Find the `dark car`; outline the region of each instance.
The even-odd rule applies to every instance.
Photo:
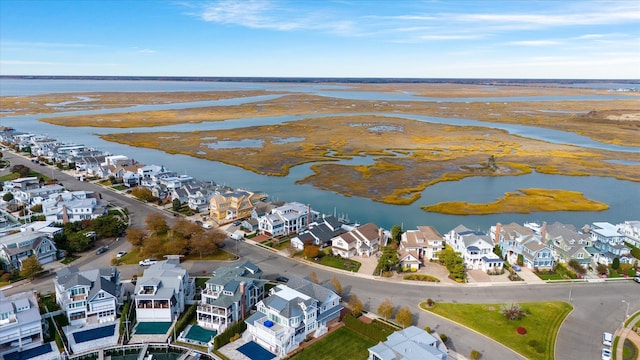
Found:
[[[276,281],[283,283],[287,283],[289,280],[288,278],[283,276],[280,276],[276,278]]]
[[[107,251],[109,249],[105,247],[102,247],[100,248],[96,251],[96,255],[99,255]]]
[[[39,163],[40,166],[45,166],[45,163],[41,163],[43,162]]]

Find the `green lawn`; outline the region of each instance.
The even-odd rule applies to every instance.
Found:
[[[377,342],[353,331],[348,330],[344,327],[339,328],[310,346],[306,348],[300,353],[292,358],[298,360],[338,360],[351,359],[349,360],[367,359],[368,355],[367,349],[377,344]]]
[[[323,255],[325,256],[319,257],[317,261],[311,260],[322,265],[344,270],[356,272],[360,269],[361,263],[357,261],[348,259],[344,259],[336,256],[337,257],[327,255]]]
[[[570,304],[563,302],[539,302],[537,303],[523,303],[519,304],[528,314],[520,320],[507,320],[501,311],[502,304],[464,304],[438,303],[432,308],[428,308],[425,303],[420,303],[421,308],[439,315],[475,330],[491,338],[512,349],[527,358],[531,359],[550,360],[554,359],[554,350],[555,340],[560,326],[565,317],[570,313],[573,308]],[[515,331],[518,326],[524,327],[527,331],[527,335],[520,335]]]

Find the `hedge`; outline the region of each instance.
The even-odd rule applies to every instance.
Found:
[[[195,304],[191,305],[183,315],[183,316],[179,318],[175,325],[175,333],[180,334],[193,319],[195,317],[198,303],[193,303]]]
[[[246,330],[247,326],[244,321],[240,321],[230,326],[223,332],[214,337],[214,349],[216,350],[230,342],[231,338],[235,336],[236,334],[240,334]]]

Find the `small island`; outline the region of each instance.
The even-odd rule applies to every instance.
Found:
[[[529,189],[520,189],[516,192],[507,192],[504,197],[498,199],[491,203],[480,204],[463,202],[459,201],[453,202],[444,202],[421,207],[424,211],[455,215],[483,215],[505,213],[523,213],[561,211],[602,211],[607,210],[609,206],[603,203],[586,198],[583,194],[579,192],[555,189],[548,189],[533,188]]]

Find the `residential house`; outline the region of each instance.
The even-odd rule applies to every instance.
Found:
[[[13,189],[11,192],[16,200],[25,204],[29,206],[40,204],[51,196],[57,194],[61,193],[65,190],[63,186],[58,184],[52,184],[46,185],[43,183],[36,187],[30,187],[26,189]]]
[[[42,318],[40,314],[36,297],[34,292],[23,292],[7,297],[6,298],[0,290],[0,358],[5,359],[3,355],[15,351],[28,349],[42,344],[43,339],[43,335],[41,323]]]
[[[62,223],[79,221],[89,219],[94,219],[100,216],[107,214],[107,202],[94,198],[95,194],[90,191],[74,191],[72,192],[65,192],[57,194],[42,202],[43,212],[48,221],[62,222]]]
[[[623,223],[617,225],[618,231],[626,236],[624,241],[629,243],[634,246],[640,248],[640,219],[635,221],[626,221]]]
[[[222,332],[229,326],[244,319],[245,315],[264,297],[265,280],[261,280],[262,272],[257,266],[249,262],[229,267],[220,267],[214,271],[213,276],[206,283],[201,293],[201,301],[197,308],[197,322],[199,326],[217,331]]]
[[[417,254],[419,260],[424,261],[436,260],[438,252],[444,249],[446,243],[443,236],[432,226],[418,226],[416,230],[408,230],[401,235],[400,250],[403,250]]]
[[[270,290],[269,296],[256,305],[257,311],[245,320],[247,328],[243,336],[246,340],[253,341],[279,357],[283,357],[299,347],[300,343],[308,336],[319,337],[326,333],[330,322],[338,320],[342,309],[339,296],[334,292],[322,286],[302,278],[292,277],[286,285],[278,285]]]
[[[209,204],[209,212],[211,220],[216,220],[220,222],[237,220],[238,219],[243,219],[250,216],[255,203],[266,200],[266,194],[259,192],[252,192],[240,189],[234,191],[216,192],[211,198]]]
[[[632,263],[633,259],[630,248],[623,243],[627,238],[623,232],[619,231],[618,227],[607,222],[594,222],[590,228],[590,236],[593,241],[593,247],[599,251],[595,257],[596,262],[607,265],[612,264],[615,258],[618,258],[621,263]]]
[[[517,264],[518,259],[518,255],[522,255],[523,261],[523,265],[531,269],[551,270],[555,264],[553,253],[542,240],[546,237],[545,222],[541,227],[539,232],[532,229],[532,225],[524,226],[514,223],[503,225],[499,223],[491,227],[490,235],[493,243],[499,245],[503,256],[510,264]]]
[[[586,270],[592,265],[592,259],[587,247],[591,246],[591,240],[589,235],[579,231],[573,225],[556,222],[546,227],[546,236],[543,240],[552,251],[557,262],[565,263],[574,260],[581,264]]]
[[[135,288],[134,295],[135,301],[136,317],[139,322],[171,322],[177,319],[180,314],[185,310],[186,301],[192,300],[195,294],[195,279],[190,278],[186,270],[179,265],[179,258],[175,257],[170,258],[152,265],[144,271],[143,276],[138,278]]]
[[[333,238],[346,232],[341,222],[336,218],[332,216],[323,216],[322,218],[310,224],[308,229],[301,232],[295,237],[291,239],[291,246],[302,251],[304,249],[304,245],[308,243],[323,248],[331,246]]]
[[[417,253],[413,250],[405,250],[400,250],[399,259],[399,264],[400,268],[404,271],[417,271],[420,267],[422,265],[422,261]]]
[[[337,255],[346,258],[351,258],[356,255],[368,257],[378,252],[381,245],[387,242],[382,228],[378,228],[374,223],[368,223],[343,234],[337,236],[331,239],[332,249],[333,255]]]
[[[376,345],[368,349],[369,353],[368,360],[446,360],[448,351],[445,345],[438,339],[426,331],[415,326],[409,327],[395,332],[388,336],[387,340]]]
[[[51,221],[35,221],[23,225],[19,228],[21,232],[38,232],[46,234],[49,238],[53,239],[57,235],[63,233],[63,229],[58,227],[53,226],[55,222]]]
[[[74,326],[81,325],[90,325],[115,321],[117,308],[122,302],[122,288],[119,271],[116,267],[94,269],[81,271],[75,266],[67,266],[57,271],[54,281],[56,297],[57,302],[65,313],[70,325]]]
[[[214,193],[215,183],[213,182],[208,183],[204,182],[197,181],[190,184],[187,184],[183,187],[187,194],[187,204],[190,209],[200,212],[204,212],[208,210],[209,204],[212,197]]]
[[[490,236],[482,232],[471,230],[462,225],[459,225],[444,236],[445,241],[452,247],[454,251],[460,253],[467,269],[472,270],[480,270],[494,272],[503,270],[504,261],[497,255],[493,251],[493,245]]]
[[[47,233],[36,231],[24,231],[0,237],[0,261],[4,270],[7,271],[21,270],[22,266],[22,262],[29,257],[35,256],[40,264],[46,264],[52,262],[57,259],[57,249],[53,240]]]
[[[260,233],[272,236],[283,236],[297,233],[307,229],[310,223],[314,221],[319,217],[319,213],[312,210],[310,206],[295,202],[291,202],[272,209],[271,212],[258,219],[258,228]]]

